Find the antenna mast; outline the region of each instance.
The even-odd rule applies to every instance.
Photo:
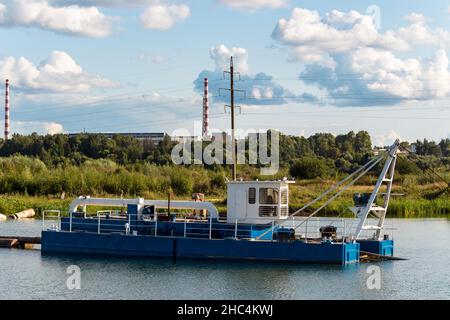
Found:
[[[232,149],[232,175],[233,181],[236,181],[237,163],[236,149],[235,128],[235,107],[241,108],[239,106],[235,106],[234,99],[234,93],[237,91],[246,93],[244,90],[238,90],[234,88],[234,75],[236,74],[240,77],[240,73],[234,71],[233,58],[231,55],[230,60],[230,66],[229,71],[224,71],[224,76],[229,73],[230,79],[230,88],[219,88],[219,96],[220,94],[220,90],[226,90],[230,92],[230,105],[226,105],[225,107],[229,107],[231,110],[231,127]]]

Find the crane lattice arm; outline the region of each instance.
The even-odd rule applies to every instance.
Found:
[[[382,171],[378,178],[377,182],[373,191],[372,192],[370,197],[365,206],[358,210],[357,214],[360,219],[354,235],[355,240],[359,238],[363,230],[375,230],[374,238],[381,240],[385,220],[391,194],[395,169],[397,154],[400,144],[399,140],[396,140],[394,144],[389,148],[386,161]],[[375,201],[380,192],[382,185],[386,185],[386,191],[384,194],[384,200],[382,205],[376,205]],[[377,225],[365,225],[370,212],[378,219]]]

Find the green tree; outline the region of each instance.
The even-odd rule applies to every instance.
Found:
[[[445,157],[450,157],[450,138],[446,138],[448,139],[442,139],[440,143],[439,142],[439,146],[441,149],[441,154]]]
[[[398,157],[397,160],[396,166],[396,170],[399,174],[403,175],[410,174],[419,174],[421,171],[419,167],[412,161],[409,160],[402,157]]]
[[[302,157],[295,161],[290,168],[290,173],[293,177],[297,178],[306,179],[311,179],[319,177],[324,177],[328,175],[329,171],[325,160],[322,158],[307,156],[306,157]]]
[[[312,149],[316,155],[328,158],[336,159],[340,156],[340,152],[335,143],[335,138],[333,134],[327,133],[317,133],[317,134],[310,136],[308,140]]]

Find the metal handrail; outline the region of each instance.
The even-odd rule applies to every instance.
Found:
[[[61,220],[61,211],[59,210],[43,210],[42,213],[42,230],[45,230],[45,221],[46,213],[57,213],[57,215],[46,216],[48,217],[46,218],[51,218],[49,219],[55,218],[58,220],[59,228],[60,230],[61,228],[61,224],[60,226]]]
[[[332,225],[336,228],[336,238],[344,240],[353,234],[353,231],[357,223],[357,219],[353,218],[320,218],[316,217],[310,218],[301,218],[297,217],[297,219],[280,221],[279,219],[273,219],[266,225],[269,231],[272,231],[271,237],[273,241],[276,228],[283,227],[290,228],[293,222],[292,229],[297,229],[297,234],[306,241],[309,239],[321,239],[320,227]],[[209,218],[207,222],[190,221],[186,218],[180,221],[173,222],[183,226],[178,229],[178,234],[183,237],[203,237],[213,239],[214,232],[225,232],[235,239],[247,238],[254,226],[250,225],[246,228],[239,227],[240,220],[237,217],[232,225],[217,221],[215,218]],[[116,219],[102,219],[101,213],[96,216],[97,224],[97,233],[119,232],[129,234],[131,230],[142,227],[149,228],[155,237],[159,236],[158,231],[158,224],[160,221],[153,220],[153,223],[146,225],[132,221],[132,215],[128,215],[128,220],[123,220],[124,224],[118,224]],[[90,218],[83,220],[74,219],[71,212],[69,219],[69,232],[76,230],[81,226],[89,224],[92,231],[94,230],[95,222]],[[252,239],[256,240],[260,240],[262,234],[260,234]],[[208,223],[208,227],[200,225],[198,223]],[[268,219],[261,218],[262,221],[268,222]],[[122,230],[120,226],[124,226]]]
[[[124,217],[119,214],[123,211],[117,210],[99,210],[96,212],[98,217],[98,215],[103,215],[101,216],[106,217],[108,214],[111,217],[115,218]]]

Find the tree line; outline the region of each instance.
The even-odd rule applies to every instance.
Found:
[[[132,137],[118,134],[110,138],[101,134],[81,134],[70,136],[65,134],[41,135],[34,133],[30,135],[14,135],[6,142],[0,141],[0,156],[7,157],[15,154],[36,157],[48,164],[58,164],[61,158],[72,160],[76,163],[91,159],[109,159],[121,164],[126,164],[145,161],[157,164],[170,164],[165,160],[170,160],[170,153],[175,143],[167,134],[161,142],[155,143],[149,140],[140,141]],[[350,157],[359,160],[361,156],[371,152],[372,146],[369,134],[363,130],[357,133],[351,132],[347,134],[335,136],[329,133],[318,133],[308,138],[281,134],[280,141],[281,162],[289,162],[292,158],[311,154],[328,158]]]
[[[78,167],[92,160],[108,160],[133,172],[137,165],[151,164],[157,166],[172,166],[171,153],[176,142],[166,135],[163,140],[157,143],[147,140],[140,141],[132,137],[118,134],[110,138],[101,134],[81,134],[70,136],[65,134],[47,135],[39,135],[34,133],[30,135],[14,135],[7,141],[0,141],[0,157],[23,156],[38,159],[48,168],[59,168]],[[308,137],[280,134],[280,165],[284,172],[292,177],[310,179],[320,177],[325,177],[352,172],[373,157],[373,145],[370,135],[365,131],[355,132],[351,131],[345,134],[334,135],[330,133],[317,133]],[[417,164],[399,160],[398,168],[399,174],[411,174],[416,173],[428,166],[440,167],[449,165],[450,151],[450,139],[443,139],[438,143],[424,139],[418,140],[412,145],[406,142],[402,142],[402,146],[415,150],[418,157]],[[214,172],[227,170],[226,166],[213,165],[205,168]]]

